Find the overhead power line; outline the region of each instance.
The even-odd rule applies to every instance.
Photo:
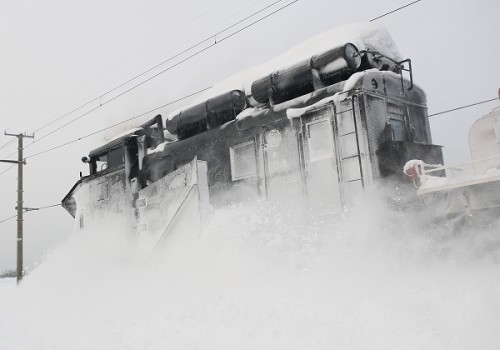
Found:
[[[452,109],[439,112],[428,115],[428,117],[431,117],[439,115],[448,113],[459,110],[471,107],[482,104],[490,102],[497,100],[499,100],[498,96],[497,98],[490,99],[488,100],[482,101],[467,105],[458,107]]]
[[[118,66],[126,62],[136,55],[160,41],[170,36],[178,31],[183,28],[191,24],[195,21],[219,7],[230,0],[223,0],[218,3],[190,20],[172,30],[166,34],[155,40],[147,45],[136,51],[134,53],[119,61],[114,63],[108,68],[89,79],[84,82],[71,90],[65,94],[57,98],[36,111],[25,118],[7,127],[9,129],[22,123],[30,119],[37,114],[71,94],[82,87],[86,85],[105,74],[114,69]]]
[[[176,103],[196,95],[207,90],[211,88],[210,86],[184,96],[160,106],[158,106],[152,109],[122,121],[106,127],[95,131],[80,137],[64,143],[37,153],[27,156],[26,159],[35,157],[42,154],[61,148],[68,145],[95,135],[123,124],[135,119],[136,119],[160,109]]]
[[[0,171],[0,175],[1,175],[7,172],[13,168],[17,166],[15,165],[13,165],[9,167],[5,170],[1,172]]]
[[[41,207],[33,208],[23,208],[23,212],[26,213],[28,212],[42,210],[51,208],[59,206],[61,206],[60,202],[59,204],[55,204]],[[17,217],[17,215],[13,215],[15,216],[8,217],[0,221],[0,223],[3,223],[7,221]]]
[[[223,0],[207,10],[187,22],[172,30],[172,31],[156,40],[150,44],[133,53],[133,54],[120,61],[109,68],[83,83],[66,94],[58,98],[36,112],[13,125],[17,125],[29,119],[43,110],[67,96],[76,90],[103,75],[136,55],[157,42],[169,36],[210,12],[228,1],[229,0]],[[157,65],[151,68],[137,76],[114,88],[83,104],[62,116],[60,118],[62,118],[100,99],[104,96],[141,76],[158,67]],[[247,19],[269,8],[282,1],[282,0],[274,2],[240,21],[225,29],[198,43],[189,49],[197,46],[215,36],[219,35],[224,32]],[[403,9],[421,1],[422,0],[417,0],[370,20],[373,21]],[[34,130],[36,132],[57,121],[59,118],[58,118]],[[255,2],[244,8],[246,9],[261,1],[261,0]],[[6,147],[10,142],[0,146],[0,149]],[[170,57],[168,60],[158,64],[161,65],[172,59]],[[232,17],[227,17],[223,22]],[[208,29],[215,27],[215,25]]]
[[[414,1],[398,8],[388,12],[384,14],[374,18],[369,21],[371,22],[377,20],[384,17],[388,15],[396,12],[403,9],[415,4],[421,1],[422,0],[418,0]]]
[[[257,0],[244,7],[242,10],[238,11],[222,20],[203,30],[202,32],[190,37],[190,38],[182,41],[184,42],[180,45],[178,45],[170,50],[169,52],[175,51],[173,50],[183,47],[187,43],[196,38],[197,38],[203,34],[205,34],[210,30],[225,22],[239,14],[245,11],[253,6],[258,3],[265,0]],[[275,5],[284,0],[280,0],[274,2],[268,6],[265,7],[242,20],[243,21]],[[225,2],[227,2],[227,0],[218,4],[220,5]],[[156,42],[164,38],[163,37],[155,41]],[[142,49],[135,53],[143,51],[145,49]],[[142,67],[147,67],[148,65],[146,64]],[[224,29],[224,31],[230,28],[229,27]],[[196,19],[202,16],[200,14]],[[242,21],[232,25],[234,26]],[[107,86],[112,86],[115,84],[111,84]],[[208,39],[201,41],[204,42],[208,40]],[[213,35],[217,35],[221,33],[217,33]],[[149,45],[151,47],[153,43]],[[184,26],[178,27],[180,28]],[[169,33],[172,34],[173,32]],[[127,59],[123,60],[126,61]]]
[[[283,1],[284,0],[277,0],[254,12],[240,20],[211,35],[182,51],[172,56],[150,68],[105,92],[100,94],[96,97],[80,105],[58,117],[36,128],[33,132],[33,134],[43,129],[89,105],[95,102],[100,101],[107,95],[123,87],[124,86],[188,52],[212,39],[218,44],[229,37],[227,37],[217,40],[218,36],[230,30],[251,18],[258,15]],[[130,89],[97,106],[84,114],[84,116],[90,114],[104,105],[118,98],[171,69],[199,54],[209,48],[216,45],[211,45],[204,50],[195,54],[170,67],[151,78],[134,86]],[[211,26],[207,30],[211,29],[258,3],[263,0],[259,0],[250,4],[240,11]],[[300,0],[295,0],[253,23],[250,26],[271,15],[283,9]],[[209,12],[227,1],[225,0],[216,5],[202,14],[195,18],[196,19]],[[48,133],[51,134],[72,123],[73,121],[55,130]],[[190,23],[190,22],[179,27],[170,33],[169,35]],[[1,149],[11,144],[10,142],[0,146]],[[46,137],[48,134],[36,139],[38,141]],[[200,36],[201,32],[190,39]],[[133,54],[141,53],[142,49]],[[128,59],[126,59],[118,64],[120,64]],[[96,78],[93,78],[87,82],[91,81]],[[80,116],[75,119],[80,119]],[[29,147],[30,145],[25,146]]]
[[[120,88],[159,67],[172,60],[186,53],[211,39],[216,40],[212,44],[198,51],[184,59],[149,78],[135,85],[114,97],[102,103],[67,123],[53,130],[47,134],[37,139],[37,141],[43,139],[89,114],[106,104],[109,103],[144,84],[184,62],[198,55],[219,43],[248,28],[276,13],[286,8],[300,0],[295,0],[283,6],[263,17],[255,21],[233,33],[217,40],[217,36],[242,23],[248,19],[266,10],[283,0],[277,0],[235,23],[212,35],[204,39],[184,50],[152,67],[128,80],[109,90],[95,98],[79,106],[74,109],[34,130],[36,132],[64,118],[96,101],[100,100],[108,94]],[[422,0],[417,0],[412,2],[370,20],[371,22],[410,6]],[[217,7],[225,1],[216,5]],[[8,144],[0,147],[1,149]]]
[[[284,0],[277,0],[270,4],[249,15],[227,27],[213,34],[168,58],[120,84],[79,106],[59,117],[58,117],[34,130],[35,133],[72,114],[94,102],[100,101],[106,96],[158,68],[175,59],[180,57],[210,40],[214,40],[217,36],[222,34],[251,18],[267,10],[278,3]],[[105,103],[101,103],[94,109],[91,112],[119,97],[129,92],[143,84],[164,73],[169,70],[199,54],[214,45],[213,44],[208,47],[190,56],[176,64],[167,68],[167,69],[141,83],[138,84],[114,97]],[[273,14],[300,0],[296,0],[291,3],[271,13]],[[45,134],[43,137],[38,139],[38,141],[45,137]],[[218,40],[216,41],[220,42],[223,40]]]
[[[62,205],[59,203],[51,205],[50,205],[37,208],[41,210],[55,207],[60,206]]]
[[[278,0],[254,13],[197,43],[142,73],[132,78],[83,105],[82,105],[53,121],[35,130],[37,131],[60,119],[93,102],[100,99],[107,94],[114,91],[119,88],[156,68],[211,39],[215,37],[215,41],[210,45],[198,51],[175,64],[147,79],[133,86],[132,87],[107,101],[77,117],[72,120],[38,139],[39,140],[45,138],[77,120],[91,113],[102,106],[118,98],[162,74],[173,68],[205,51],[219,43],[231,37],[252,26],[299,1],[295,0],[283,6],[261,18],[226,36],[217,40],[217,36],[232,28],[250,18],[282,1]],[[124,121],[62,144],[43,151],[39,152],[27,157],[28,158],[37,156],[65,146],[104,131],[149,113],[149,111],[128,119]],[[370,20],[371,22],[410,6],[422,0],[417,0],[412,2]],[[187,97],[183,97],[178,100],[174,101],[163,106],[158,107],[152,110],[153,111],[169,105]],[[4,173],[10,169],[3,172],[0,175]],[[206,90],[207,88],[199,91]]]
[[[0,223],[2,223],[17,217],[17,213],[16,215],[14,215],[10,217],[4,219],[0,221]]]
[[[34,132],[38,131],[44,127],[57,121],[62,119],[80,109],[96,101],[100,100],[106,95],[133,81],[141,76],[146,74],[166,63],[186,53],[211,39],[215,40],[211,44],[195,52],[172,65],[167,67],[154,75],[142,81],[113,97],[103,102],[82,114],[74,118],[66,123],[44,135],[40,137],[33,143],[26,146],[27,148],[39,141],[51,135],[65,127],[95,111],[101,107],[113,101],[137,88],[163,74],[185,62],[204,52],[222,42],[247,29],[292,5],[300,0],[295,0],[284,5],[256,20],[221,38],[217,38],[217,36],[229,30],[284,0],[278,0],[257,11],[237,22],[212,35],[164,61],[142,73],[130,79],[116,87],[108,91],[96,98],[80,106],[37,129]]]
[[[4,144],[0,146],[0,149],[2,149],[15,142],[15,140],[11,140],[9,141]]]

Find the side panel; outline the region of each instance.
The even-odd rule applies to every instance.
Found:
[[[107,226],[112,226],[114,230],[120,230],[124,232],[128,232],[130,227],[130,211],[129,202],[126,197],[124,178],[124,169],[120,170],[84,181],[74,190],[73,197],[76,204],[75,228],[77,231],[90,230],[106,230]]]
[[[340,157],[335,130],[334,118],[335,114],[333,105],[330,104],[320,109],[309,113],[302,117],[303,127],[303,131],[302,135],[303,139],[304,168],[306,189],[309,206],[319,215],[328,214],[334,212],[340,212],[342,208],[342,198],[343,196],[340,184],[340,166],[339,161]]]
[[[207,176],[206,163],[195,159],[194,160],[148,186],[138,192],[138,198],[135,204],[137,211],[137,230],[140,235],[140,241],[143,249],[150,250],[162,237],[170,233],[170,227],[174,220],[179,220],[186,206],[188,206],[188,198],[192,208],[198,208],[195,210],[189,210],[191,216],[184,215],[183,219],[188,223],[186,227],[191,227],[193,231],[197,230],[201,225],[202,216],[208,212],[209,206],[206,176]]]
[[[269,123],[262,127],[263,132],[262,137],[262,143],[266,196],[268,200],[275,201],[286,201],[293,199],[301,198],[303,192],[299,152],[298,140],[296,131],[292,128],[288,119],[282,119],[273,123]]]

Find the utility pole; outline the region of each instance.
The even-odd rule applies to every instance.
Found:
[[[18,160],[0,160],[0,162],[13,163],[18,165],[18,178],[17,201],[17,269],[17,283],[20,283],[23,277],[23,165],[27,163],[23,157],[23,138],[27,137],[30,138],[34,138],[34,135],[29,135],[21,133],[19,134],[12,134],[5,132],[4,134],[7,136],[13,136],[18,138]]]

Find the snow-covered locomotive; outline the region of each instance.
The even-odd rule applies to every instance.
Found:
[[[198,198],[216,207],[230,202],[263,198],[270,200],[306,200],[318,214],[337,212],[367,186],[385,179],[405,180],[402,168],[410,159],[420,159],[429,164],[443,164],[441,147],[432,143],[424,92],[413,83],[410,60],[402,60],[385,28],[370,23],[342,28],[314,39],[269,64],[223,82],[195,104],[170,114],[165,120],[159,115],[148,122],[94,150],[84,159],[90,164],[90,175],[81,178],[63,200],[63,206],[74,216],[79,228],[97,220],[105,209],[127,218],[124,225],[140,232],[163,232],[191,192],[190,186],[198,185]]]

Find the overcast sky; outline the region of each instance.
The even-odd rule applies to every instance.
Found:
[[[81,109],[48,126],[44,125],[181,51],[276,1],[267,0],[253,1],[206,0],[202,1],[100,1],[27,0],[20,2],[2,1],[0,15],[0,130],[14,133],[37,130],[34,144],[27,138],[26,156],[39,152],[140,114],[210,85],[245,68],[264,62],[313,35],[344,24],[369,20],[411,2],[399,0],[361,1],[301,0],[162,74],[127,94],[108,102],[133,84],[103,96]],[[429,114],[495,97],[500,86],[499,3],[494,0],[465,1],[447,0],[422,0],[414,5],[378,20],[387,27],[403,55],[412,59],[415,82],[427,92]],[[25,170],[25,207],[37,207],[59,203],[79,177],[79,172],[89,173],[79,159],[114,135],[141,122],[140,118],[133,122],[28,160]],[[65,240],[72,230],[73,220],[61,207],[25,214],[25,266],[29,269],[36,260]],[[431,121],[434,143],[445,146],[445,163],[455,163],[469,159],[467,135],[472,122],[500,104],[496,101],[462,111],[434,117]],[[15,268],[16,222],[12,220],[0,224],[0,271]],[[0,220],[15,214],[17,172],[13,169],[0,176]],[[0,159],[16,157],[16,142],[0,149]],[[103,106],[45,138],[48,133],[99,105]],[[159,112],[165,115],[170,110],[182,107],[182,102],[144,116],[147,120]],[[183,57],[169,62],[134,83],[140,82],[179,61]],[[256,19],[292,1],[283,0],[250,20]],[[222,38],[249,21],[217,36]],[[1,135],[0,146],[12,139]],[[11,166],[0,162],[0,173]],[[195,50],[203,49],[213,41],[207,41]]]

